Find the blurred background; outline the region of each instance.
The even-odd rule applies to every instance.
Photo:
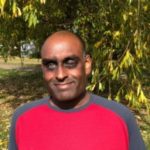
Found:
[[[43,97],[47,95],[47,92],[44,86],[40,66],[40,51],[43,41],[52,33],[61,30],[69,30],[81,36],[84,40],[86,44],[86,52],[90,54],[93,60],[93,70],[88,83],[87,89],[110,100],[114,100],[127,106],[135,115],[148,150],[150,150],[150,67],[150,0],[144,0],[76,0],[0,0],[0,150],[7,150],[9,133],[10,121],[13,113],[17,107],[26,103]]]

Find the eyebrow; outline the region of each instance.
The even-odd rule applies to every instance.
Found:
[[[79,61],[81,59],[79,57],[75,55],[72,55],[70,56],[65,57],[62,61],[64,61],[62,62],[66,61],[70,59],[75,59],[73,60]],[[57,58],[43,58],[42,61],[43,64],[50,62],[55,62],[56,63],[57,62]]]
[[[49,65],[47,64],[51,62],[52,63],[57,63],[57,60],[55,59],[49,59],[45,58],[47,59],[42,59],[42,64],[45,65]]]
[[[78,61],[81,59],[79,57],[75,56],[68,56],[70,57],[67,57],[62,61],[65,62],[69,60],[73,60]]]

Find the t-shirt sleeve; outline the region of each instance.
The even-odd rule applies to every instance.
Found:
[[[8,150],[18,150],[16,140],[16,135],[15,134],[16,130],[15,132],[16,124],[16,114],[15,112],[12,118],[10,130],[9,135],[9,139]]]
[[[9,135],[9,139],[8,150],[18,150],[18,147],[16,139],[16,125],[19,118],[24,113],[33,108],[42,104],[48,103],[47,102],[47,96],[46,98],[40,99],[39,100],[24,104],[23,106],[17,108],[12,117],[10,131]]]
[[[108,101],[107,99],[93,95],[95,96],[92,97],[94,101],[98,104],[103,106],[108,109],[109,109],[114,112],[118,115],[124,120],[126,125],[127,125],[128,130],[129,142],[129,150],[146,150],[146,148],[140,132],[140,130],[138,126],[135,118],[133,113],[126,107],[123,105],[117,103],[113,101]]]
[[[146,150],[146,148],[140,132],[140,130],[136,122],[134,115],[130,112],[129,113],[128,119],[127,126],[128,124],[129,139],[129,150]]]

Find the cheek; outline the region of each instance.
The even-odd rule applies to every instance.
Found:
[[[43,71],[43,77],[45,81],[48,81],[52,79],[53,78],[53,74],[49,72],[45,71]]]
[[[53,76],[53,74],[49,71],[47,71],[47,70],[42,64],[41,68],[43,73],[43,77],[45,81],[49,81]]]
[[[80,84],[82,81],[82,83],[86,81],[86,77],[84,68],[82,67],[79,68],[73,72],[72,73],[72,77],[73,75],[75,79],[76,78]]]

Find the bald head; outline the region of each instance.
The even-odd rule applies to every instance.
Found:
[[[67,31],[63,30],[65,31],[59,31],[54,33],[47,38],[43,45],[41,51],[42,49],[41,53],[42,55],[42,51],[48,46],[50,46],[51,42],[56,42],[58,43],[63,41],[64,40],[69,41],[67,42],[75,41],[73,42],[77,44],[76,45],[80,46],[81,49],[83,54],[85,54],[85,48],[86,50],[85,45],[85,43],[81,37],[71,32]]]
[[[79,101],[87,94],[85,89],[86,85],[86,79],[89,74],[90,74],[91,70],[91,61],[89,56],[87,55],[83,55],[84,49],[84,43],[82,39],[76,35],[68,31],[60,31],[55,33],[48,37],[46,41],[44,42],[41,53],[42,63],[42,67],[43,75],[47,85],[48,89],[49,92],[52,97],[54,104],[55,102],[58,104],[57,102],[62,101],[71,101],[77,99],[79,99]]]

